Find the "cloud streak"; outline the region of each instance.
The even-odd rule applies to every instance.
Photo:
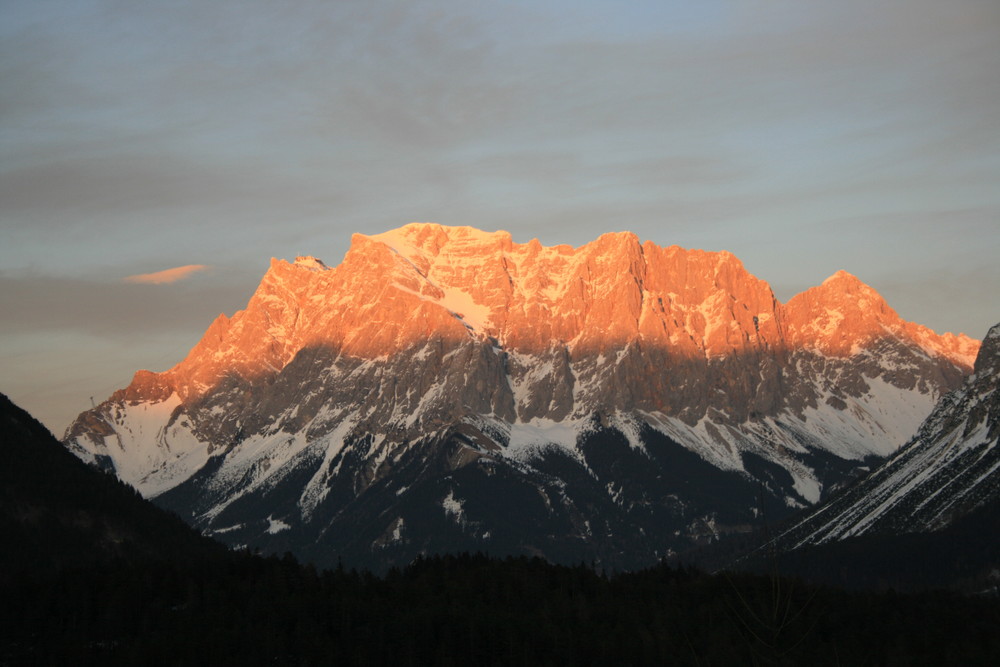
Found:
[[[143,274],[132,275],[124,278],[124,282],[143,284],[168,284],[177,282],[186,279],[195,273],[207,270],[211,267],[204,265],[185,265],[156,272]]]

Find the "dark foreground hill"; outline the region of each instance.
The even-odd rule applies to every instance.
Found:
[[[27,574],[55,573],[67,569],[103,564],[152,560],[196,560],[222,556],[227,552],[222,545],[201,536],[175,516],[148,503],[131,487],[84,464],[59,444],[48,430],[0,393],[0,532],[5,546],[0,552],[0,582]]]
[[[583,565],[566,567],[524,557],[501,560],[469,555],[427,557],[379,577],[343,567],[320,572],[288,555],[281,559],[225,551],[139,498],[131,489],[73,459],[33,419],[3,399],[2,525],[4,541],[0,598],[0,665],[695,665],[988,665],[1000,661],[1000,601],[994,596],[962,597],[952,593],[849,592],[760,575],[710,574],[663,565],[639,572],[609,575]]]

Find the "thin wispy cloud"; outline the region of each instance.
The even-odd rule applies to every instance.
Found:
[[[189,277],[194,273],[207,270],[210,267],[206,265],[185,265],[156,272],[129,276],[124,279],[124,282],[144,284],[167,284],[177,282],[185,279]]]

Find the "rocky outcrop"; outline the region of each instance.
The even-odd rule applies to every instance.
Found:
[[[84,457],[110,465],[148,496],[157,496],[205,529],[220,531],[280,516],[290,535],[314,544],[319,522],[342,516],[364,498],[384,498],[371,544],[417,530],[398,509],[421,479],[436,484],[459,469],[478,470],[530,487],[550,514],[558,504],[577,506],[561,529],[539,522],[540,535],[559,532],[592,544],[595,524],[580,507],[611,504],[609,531],[639,536],[652,531],[669,533],[649,553],[669,550],[725,521],[735,526],[752,515],[756,487],[763,483],[779,508],[809,505],[872,456],[887,456],[906,440],[942,394],[958,386],[970,369],[979,343],[964,336],[942,335],[901,320],[871,288],[843,272],[783,304],[732,255],[641,243],[632,233],[609,233],[580,248],[514,242],[507,233],[417,223],[376,236],[355,235],[342,263],[332,268],[309,256],[290,263],[275,259],[244,311],[217,319],[183,362],[162,374],[138,373],[131,386],[82,416],[66,433],[66,445]],[[723,503],[699,493],[696,503],[669,484],[676,458],[690,456],[736,481],[729,486],[745,490]],[[469,503],[463,521],[481,528],[461,535],[497,534]],[[260,536],[244,526],[219,535],[250,542]],[[605,456],[624,442],[618,462]],[[664,512],[661,524],[638,521]],[[400,495],[387,496],[389,479]],[[482,503],[483,518],[496,509]]]

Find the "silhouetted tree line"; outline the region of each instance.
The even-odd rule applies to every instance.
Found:
[[[321,573],[289,556],[263,558],[244,553],[222,559],[182,562],[120,563],[65,571],[55,576],[26,576],[1,587],[4,638],[0,664],[67,665],[183,665],[206,664],[358,665],[956,665],[995,664],[1000,655],[1000,601],[994,597],[965,597],[943,592],[903,595],[892,592],[854,592],[809,586],[796,580],[745,574],[709,575],[693,569],[663,565],[645,571],[608,576],[583,565],[568,568],[525,557],[501,559],[469,554],[426,558],[379,576],[342,567]]]

